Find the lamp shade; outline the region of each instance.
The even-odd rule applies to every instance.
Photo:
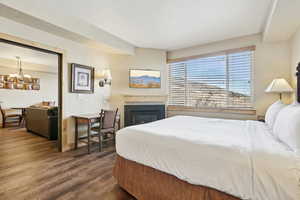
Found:
[[[96,78],[101,78],[109,80],[112,80],[112,78],[111,74],[110,69],[106,69],[96,72]]]
[[[274,79],[270,84],[265,91],[265,92],[270,93],[289,93],[293,92],[293,89],[292,88],[286,80],[282,78],[278,79]]]
[[[111,74],[110,69],[105,69],[103,73],[105,79],[110,80],[112,80],[112,78]]]

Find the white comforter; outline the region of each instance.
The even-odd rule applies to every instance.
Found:
[[[245,121],[201,118],[197,117],[179,116],[146,124],[128,127],[121,130],[117,133],[116,140],[117,153],[122,157],[173,175],[192,184],[208,186],[243,199],[272,200],[300,200],[300,155],[290,150],[284,145],[273,138],[268,129],[263,123],[255,121]]]

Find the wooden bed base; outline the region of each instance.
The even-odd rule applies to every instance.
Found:
[[[165,173],[147,166],[128,160],[118,155],[117,156],[113,174],[117,180],[118,184],[124,189],[132,195],[139,200],[240,200],[240,199],[214,189],[203,186],[195,185],[186,182],[181,180],[174,176]]]

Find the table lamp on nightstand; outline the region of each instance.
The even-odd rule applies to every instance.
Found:
[[[292,93],[293,91],[292,87],[290,85],[285,79],[281,78],[279,79],[274,79],[270,84],[265,91],[265,92],[270,93],[279,93],[280,97],[280,101],[282,98],[282,93]]]

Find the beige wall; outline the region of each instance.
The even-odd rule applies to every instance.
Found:
[[[262,43],[262,39],[261,35],[254,35],[252,36],[242,37],[240,38],[229,40],[183,49],[168,52],[168,58],[170,59],[183,57],[202,54],[235,48],[238,48],[252,45],[256,45],[255,58],[255,62],[253,71],[254,77],[254,84],[255,106],[258,115],[264,115],[265,112],[268,106],[277,99],[279,98],[278,95],[271,94],[267,94],[263,91],[274,78],[281,77],[286,79],[290,82],[290,50],[288,42],[270,43],[268,44]],[[217,117],[228,117],[217,113],[212,116]],[[290,98],[286,96],[285,98],[287,102]],[[237,118],[235,116],[231,118]]]
[[[108,61],[108,55],[98,50],[92,49],[71,41],[53,35],[46,32],[43,32],[25,25],[19,24],[4,18],[0,18],[0,32],[12,35],[18,37],[54,47],[60,48],[66,51],[65,63],[76,63],[92,66],[97,69],[101,69],[109,66]],[[89,113],[96,113],[100,111],[100,109],[108,106],[104,100],[104,96],[111,88],[99,88],[95,81],[95,90],[94,94],[81,94],[69,93],[69,79],[68,66],[65,64],[63,70],[64,95],[63,96],[63,117],[64,121],[63,126],[65,131],[63,137],[64,149],[68,149],[74,141],[74,122],[71,116],[76,114]]]
[[[110,55],[110,66],[112,73],[113,80],[112,85],[111,103],[119,108],[122,118],[122,125],[123,123],[124,110],[123,112],[124,105],[122,95],[126,94],[135,95],[167,95],[167,76],[166,55],[166,51],[153,49],[136,48],[136,52],[134,56],[118,55]],[[139,89],[129,88],[129,69],[153,69],[161,71],[161,89]]]
[[[121,115],[123,119],[123,102],[121,98],[123,94],[166,94],[167,71],[166,70],[166,52],[161,50],[136,48],[136,55],[119,55],[107,54],[95,49],[88,48],[79,44],[27,26],[8,20],[4,18],[0,18],[0,32],[54,47],[60,48],[66,51],[66,63],[77,63],[95,67],[97,72],[107,67],[111,69],[113,79],[111,87],[106,85],[105,87],[100,88],[98,85],[98,79],[95,80],[95,94],[75,94],[69,92],[69,76],[68,67],[64,65],[63,73],[64,75],[63,80],[64,84],[63,107],[64,128],[65,128],[63,139],[65,150],[71,147],[74,142],[74,121],[71,116],[76,114],[93,113],[99,112],[101,108],[116,107],[120,108]],[[129,68],[142,69],[154,69],[161,70],[162,86],[160,89],[132,89],[128,87],[129,83]],[[110,105],[105,99],[110,95]]]
[[[126,55],[110,55],[98,50],[92,49],[74,42],[11,21],[4,18],[0,18],[0,32],[5,33],[51,46],[60,48],[66,50],[66,63],[71,63],[73,62],[92,66],[99,70],[106,68],[111,68],[113,80],[111,88],[108,86],[100,88],[96,79],[95,84],[95,94],[79,94],[69,93],[69,78],[68,67],[64,65],[64,82],[63,113],[65,133],[63,139],[66,148],[71,146],[74,141],[74,123],[71,116],[77,114],[99,112],[100,108],[113,107],[119,107],[123,118],[123,104],[122,95],[125,94],[149,95],[154,94],[160,94],[165,95],[167,92],[167,79],[166,52],[162,50],[148,49],[137,48],[135,55],[128,56]],[[200,54],[241,47],[252,45],[256,45],[257,49],[255,55],[254,80],[255,104],[258,114],[264,114],[268,105],[278,99],[278,95],[265,94],[264,91],[268,84],[276,77],[282,77],[290,80],[291,69],[290,67],[290,45],[287,41],[273,44],[262,44],[260,35],[251,36],[204,45],[190,48],[168,52],[168,58],[175,58]],[[161,70],[162,84],[161,89],[133,89],[128,86],[130,68],[141,69],[154,69]],[[105,96],[109,96],[111,92],[110,102],[112,106],[108,105],[105,101]],[[229,117],[215,112],[214,117]]]
[[[292,83],[294,87],[295,89],[296,87],[296,78],[295,74],[296,72],[296,68],[298,64],[300,61],[300,27],[298,30],[293,36],[290,41],[291,49],[291,75]]]

